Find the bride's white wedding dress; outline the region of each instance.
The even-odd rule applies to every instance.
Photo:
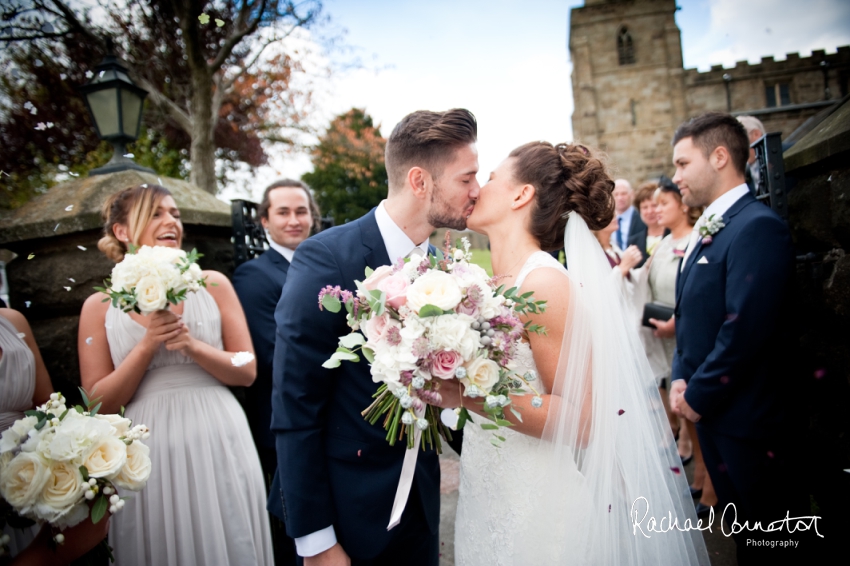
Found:
[[[534,564],[517,555],[516,535],[535,512],[535,501],[528,493],[547,489],[541,473],[548,460],[538,448],[541,440],[506,428],[496,432],[506,440],[498,449],[490,442],[495,432],[481,429],[479,425],[484,418],[473,414],[474,423],[467,423],[464,430],[458,505],[455,527],[456,561],[458,565],[480,565],[494,566],[524,564]],[[582,476],[574,466],[562,483],[561,497],[572,502],[578,510],[590,503],[590,497]],[[519,287],[530,272],[538,268],[553,268],[568,276],[565,267],[546,252],[538,252],[531,255],[519,273],[515,285]],[[515,360],[517,373],[521,374],[536,369],[531,349],[526,342],[518,344]],[[558,531],[579,533],[580,515],[565,513],[552,519],[560,522]],[[565,551],[580,541],[561,540],[554,542]],[[542,394],[547,393],[541,379],[531,384]]]
[[[136,424],[146,424],[151,430],[151,437],[144,442],[150,447],[152,471],[145,489],[129,495],[124,509],[111,518],[109,539],[119,566],[272,565],[273,559],[265,490],[260,464],[244,411],[228,388],[184,354],[160,346],[124,414]],[[182,318],[195,338],[222,350],[220,312],[214,298],[204,289],[186,296]],[[113,362],[116,368],[144,336],[146,329],[118,308],[108,308],[105,320],[106,332]]]
[[[648,525],[651,516],[667,525],[672,517],[685,529],[687,519],[696,527],[694,507],[655,381],[619,290],[612,283],[608,261],[582,218],[570,212],[565,239],[568,271],[546,252],[532,253],[516,279],[518,287],[533,269],[552,268],[564,274],[563,292],[571,295],[565,330],[546,423],[541,440],[502,428],[498,433],[507,439],[499,449],[489,443],[493,431],[481,430],[481,416],[465,426],[455,538],[457,566],[581,564],[594,565],[683,565],[710,564],[700,530],[674,530],[662,533],[652,532]],[[520,344],[516,358],[519,370],[536,369],[529,345]],[[591,398],[590,409],[582,412],[580,399]]]

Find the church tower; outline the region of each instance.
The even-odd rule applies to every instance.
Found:
[[[575,105],[572,121],[575,140],[601,149],[607,153],[612,175],[628,179],[634,186],[663,174],[670,176],[672,172],[672,149],[670,144],[675,128],[686,119],[685,87],[680,32],[675,22],[676,0],[585,0],[585,6],[572,9],[570,18],[569,47],[573,66],[572,81]]]

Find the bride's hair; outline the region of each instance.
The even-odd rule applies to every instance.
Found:
[[[604,163],[583,145],[561,143],[555,146],[547,142],[529,142],[513,150],[508,157],[514,158],[513,176],[516,181],[533,185],[536,190],[536,202],[532,211],[530,232],[538,241],[543,251],[555,251],[563,246],[567,215],[575,210],[585,221],[591,230],[598,230],[607,226],[614,216],[613,181],[607,173]]]
[[[127,251],[127,243],[120,241],[115,235],[113,229],[115,224],[127,225],[130,243],[136,243],[152,218],[161,199],[172,194],[167,189],[161,186],[152,184],[143,184],[137,186],[124,189],[112,195],[104,204],[101,212],[104,223],[104,235],[98,242],[98,249],[105,254],[108,258],[117,263],[122,261]]]

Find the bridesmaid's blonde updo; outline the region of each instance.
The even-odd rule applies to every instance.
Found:
[[[117,263],[123,260],[128,248],[128,243],[137,243],[141,235],[151,220],[160,201],[171,194],[166,188],[153,184],[144,184],[128,188],[113,194],[104,204],[102,210],[102,216],[104,223],[104,235],[98,242],[98,249],[105,254],[108,258]],[[114,235],[114,224],[127,225],[130,242],[122,242]]]
[[[575,144],[559,144],[555,146],[547,142],[530,142],[513,150],[508,157],[514,158],[513,179],[523,184],[532,184],[536,190],[536,203],[531,215],[530,231],[544,251],[554,251],[563,247],[567,214],[575,210],[586,222],[590,230],[599,230],[609,225],[614,215],[613,183],[602,161],[584,146]]]

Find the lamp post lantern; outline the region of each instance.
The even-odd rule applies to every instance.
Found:
[[[129,78],[127,69],[120,64],[115,56],[110,53],[95,69],[92,81],[78,88],[82,93],[99,137],[113,144],[113,156],[107,164],[90,172],[90,176],[117,172],[125,170],[136,170],[153,173],[151,169],[140,166],[125,156],[127,144],[137,139],[140,130],[143,102],[148,92],[139,87]]]

